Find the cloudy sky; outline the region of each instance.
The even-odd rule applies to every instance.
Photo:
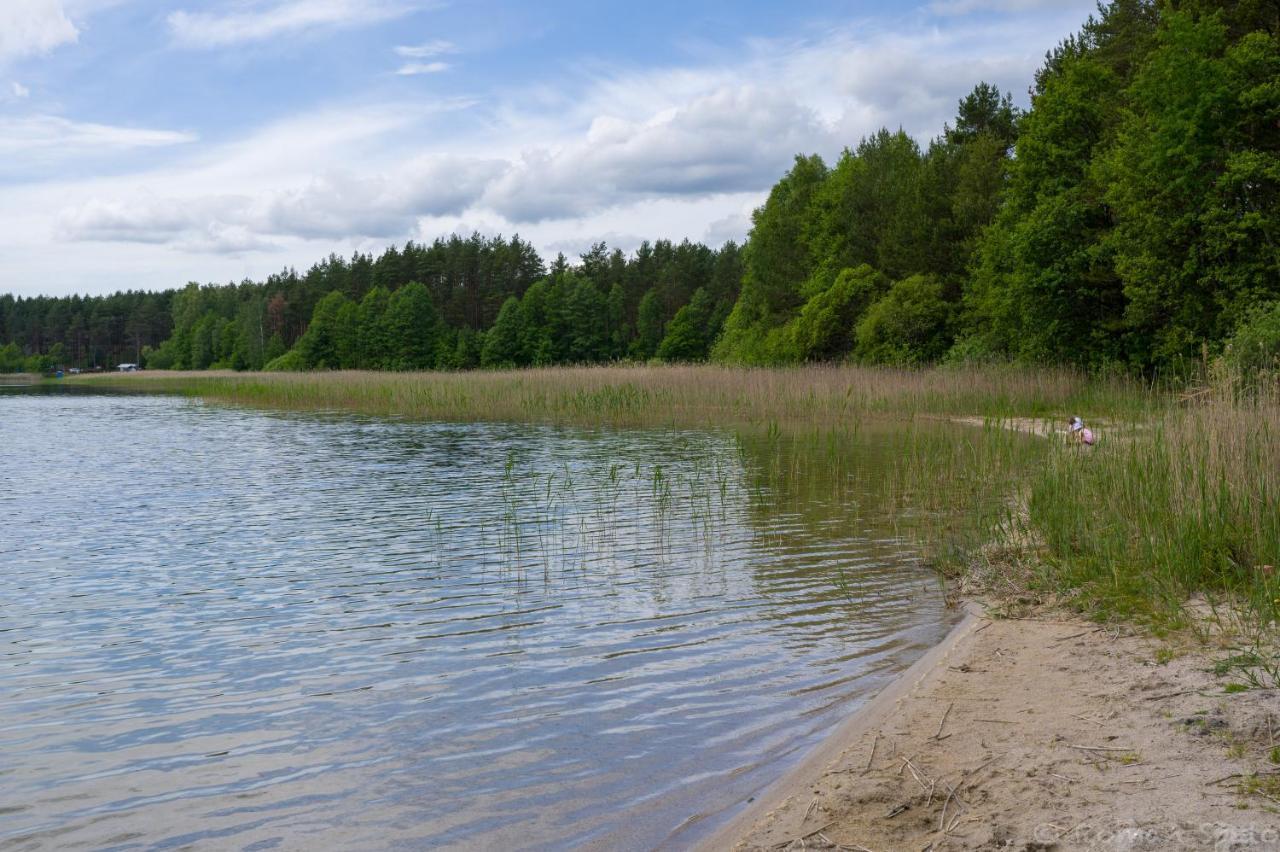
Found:
[[[66,294],[257,278],[290,265],[303,269],[322,256],[457,233],[521,234],[547,255],[575,255],[599,239],[629,251],[644,239],[741,240],[751,212],[798,151],[830,157],[884,124],[928,140],[954,114],[956,102],[980,79],[996,83],[1024,103],[1030,76],[1048,48],[1080,26],[1095,0],[795,0],[785,3],[744,0],[549,0],[538,4],[495,0],[0,0],[0,292]]]

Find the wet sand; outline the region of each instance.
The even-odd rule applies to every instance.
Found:
[[[1121,634],[1089,622],[1049,618],[991,619],[977,605],[948,638],[869,704],[846,720],[802,765],[765,792],[703,846],[708,849],[976,850],[981,849],[1280,849],[1280,801],[1239,788],[1246,776],[1275,777],[1268,751],[1280,743],[1280,699],[1274,689],[1225,694],[1223,681],[1211,674],[1212,654],[1200,648],[1166,662],[1170,648],[1148,637]]]

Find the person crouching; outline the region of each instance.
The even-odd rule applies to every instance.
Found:
[[[1068,441],[1091,446],[1095,444],[1096,438],[1093,432],[1085,426],[1083,420],[1078,415],[1069,419]]]

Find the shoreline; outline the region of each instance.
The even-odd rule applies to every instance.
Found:
[[[1274,716],[1274,690],[1225,691],[1203,649],[1184,649],[1172,659],[1156,639],[1076,619],[998,619],[970,601],[965,618],[945,638],[878,695],[843,720],[799,765],[764,789],[745,808],[696,848],[703,850],[742,849],[966,850],[993,849],[1280,849],[1280,802],[1257,782],[1280,784],[1280,768],[1267,758],[1280,740],[1280,717]]]
[[[706,852],[732,847],[735,841],[749,832],[756,823],[782,805],[843,752],[854,745],[871,728],[883,722],[896,705],[910,690],[946,659],[953,649],[978,627],[983,617],[980,608],[971,602],[965,602],[965,614],[944,638],[902,672],[882,690],[844,719],[796,765],[762,789],[740,813],[695,847]]]

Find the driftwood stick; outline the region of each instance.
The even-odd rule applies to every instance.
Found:
[[[873,741],[873,746],[866,765],[862,773],[864,775],[870,771],[876,754],[876,751],[881,735],[878,730]]]
[[[1071,744],[1067,744],[1068,748],[1086,751],[1107,752],[1135,752],[1136,749],[1129,747],[1114,747],[1088,746]]]
[[[954,702],[951,702],[944,713],[937,730],[931,739],[938,740],[942,734],[943,728],[954,705]]]

